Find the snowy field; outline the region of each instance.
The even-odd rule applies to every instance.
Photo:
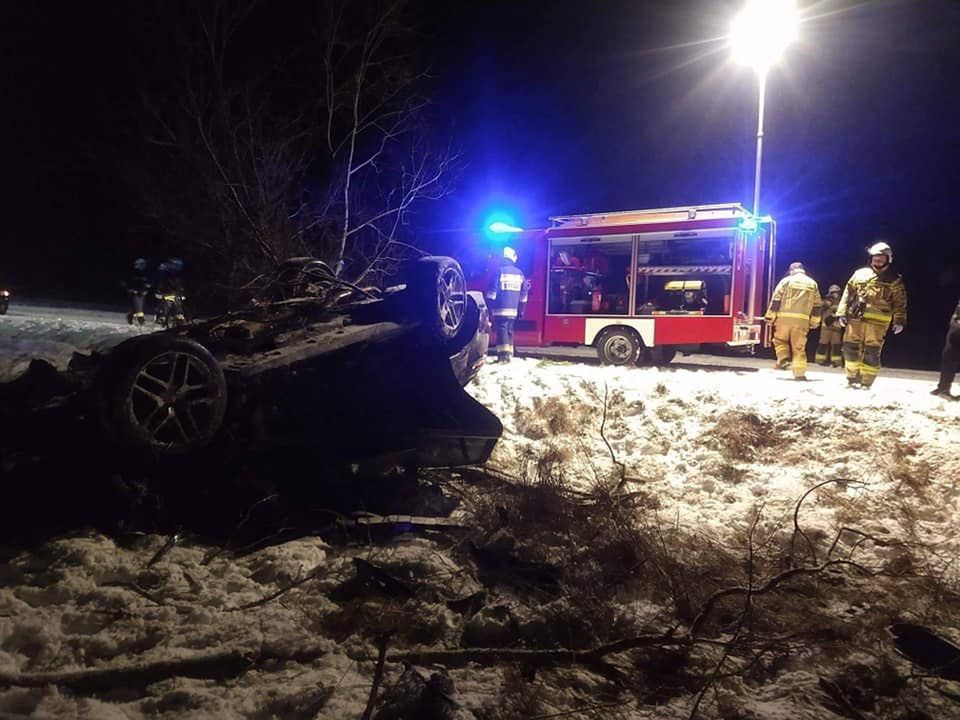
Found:
[[[842,373],[810,371],[810,383],[794,382],[789,373],[771,370],[732,372],[645,368],[617,368],[524,359],[505,366],[489,365],[471,394],[499,416],[506,430],[489,463],[514,476],[532,476],[541,457],[552,455],[563,464],[567,481],[581,492],[621,477],[616,462],[622,463],[629,486],[655,495],[661,515],[692,530],[717,533],[748,517],[757,503],[763,503],[768,522],[784,522],[800,495],[824,479],[851,479],[842,494],[843,503],[864,509],[870,506],[868,532],[903,535],[905,519],[895,506],[875,499],[908,493],[924,519],[912,528],[924,542],[960,544],[960,509],[954,484],[960,476],[960,405],[931,396],[932,383],[881,376],[872,391],[848,389]],[[806,523],[825,533],[836,523],[836,509],[813,499],[807,507]],[[903,472],[922,468],[922,487],[906,487]],[[603,434],[600,430],[606,395],[607,417]]]
[[[933,678],[893,651],[886,627],[892,622],[917,622],[958,643],[960,585],[954,561],[960,548],[960,406],[930,397],[931,382],[880,376],[872,391],[848,390],[840,374],[811,372],[808,384],[771,370],[721,371],[607,367],[520,358],[509,365],[488,365],[468,391],[502,418],[504,434],[484,472],[441,473],[441,486],[463,499],[452,520],[479,529],[468,537],[415,533],[388,541],[331,543],[313,536],[242,555],[183,539],[171,547],[161,535],[108,536],[84,530],[17,553],[0,565],[0,716],[111,718],[361,718],[376,674],[378,641],[388,637],[382,687],[397,697],[412,682],[417,710],[382,697],[372,718],[727,718],[784,720],[849,718],[960,719],[957,684]],[[22,342],[32,328],[61,367],[70,347],[118,341],[129,331],[125,326],[17,325],[0,318],[1,348],[45,348]],[[578,661],[571,649],[546,662],[508,654],[534,648],[590,649],[613,640],[664,634],[679,640],[612,652],[603,663]],[[838,564],[770,590],[758,589],[784,570]],[[698,614],[715,591],[729,586],[750,588],[723,601]],[[462,601],[483,592],[483,600],[468,610]],[[448,654],[409,655],[426,648]],[[500,655],[471,649],[501,647]]]
[[[148,324],[144,330],[127,325],[120,314],[96,313],[83,313],[72,309],[57,313],[55,309],[44,308],[39,312],[33,309],[28,313],[22,308],[11,307],[9,315],[0,316],[0,382],[9,381],[26,371],[31,359],[36,358],[45,360],[62,370],[66,368],[74,352],[104,351],[133,335],[150,330],[153,324]]]

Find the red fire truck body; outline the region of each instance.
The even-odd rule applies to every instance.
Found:
[[[515,346],[594,345],[604,363],[627,364],[646,358],[654,362],[669,362],[677,350],[710,343],[749,348],[764,341],[762,318],[772,290],[776,224],[769,218],[756,218],[739,204],[727,204],[553,217],[549,228],[512,233],[504,241],[518,252],[520,266],[530,282],[529,301],[515,327]],[[496,253],[489,254],[482,273],[471,273],[471,286],[483,290],[499,259]]]

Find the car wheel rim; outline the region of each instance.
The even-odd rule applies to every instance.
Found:
[[[168,450],[185,449],[207,440],[217,429],[217,411],[222,397],[210,368],[193,355],[177,352],[168,352],[159,355],[144,364],[135,377],[128,399],[129,415],[138,432],[155,447]]]
[[[614,361],[620,363],[628,362],[631,358],[633,350],[632,345],[628,339],[621,335],[615,335],[608,339],[606,345],[607,355]]]
[[[459,329],[464,317],[466,305],[466,294],[464,276],[454,267],[448,267],[441,272],[438,284],[438,308],[441,323],[445,331],[455,335]]]

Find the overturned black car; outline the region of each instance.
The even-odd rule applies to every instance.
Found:
[[[69,387],[57,391],[59,401],[40,403],[61,413],[72,412],[97,429],[90,434],[113,450],[152,461],[229,455],[291,446],[306,449],[325,463],[372,467],[463,465],[486,461],[503,429],[498,419],[461,389],[477,374],[488,349],[490,325],[482,294],[467,292],[461,267],[453,258],[429,256],[409,262],[402,278],[406,282],[383,290],[356,286],[337,277],[325,263],[311,258],[291,259],[277,270],[246,309],[171,330],[141,335],[121,343],[108,353],[73,363],[63,380]],[[9,385],[0,395],[17,394]]]

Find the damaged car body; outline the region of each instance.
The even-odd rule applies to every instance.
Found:
[[[359,287],[340,279],[325,263],[308,257],[287,261],[270,276],[247,308],[175,329],[141,335],[121,343],[105,354],[73,363],[65,381],[71,384],[67,405],[96,426],[103,443],[148,461],[231,455],[290,447],[306,450],[325,464],[367,468],[451,466],[485,462],[503,430],[497,418],[462,390],[483,364],[489,341],[490,325],[482,294],[467,292],[461,266],[452,258],[429,256],[410,261],[399,279],[407,281],[383,290]]]

